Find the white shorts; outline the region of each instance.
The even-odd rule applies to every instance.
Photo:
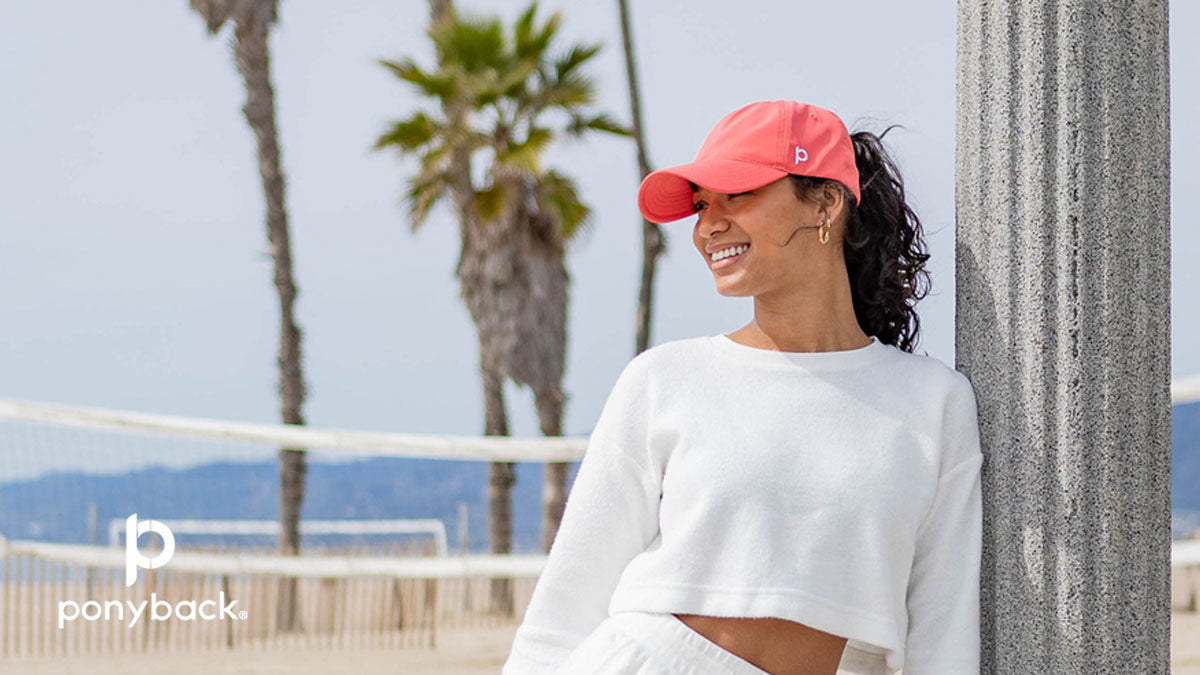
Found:
[[[564,675],[770,675],[765,671],[720,647],[692,629],[672,614],[637,611],[625,611],[612,615],[596,627],[571,653],[555,673]],[[870,675],[890,673],[881,655],[870,654],[846,647],[837,673]]]

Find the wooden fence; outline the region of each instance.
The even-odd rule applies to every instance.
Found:
[[[171,566],[153,570],[139,570],[141,582],[126,588],[122,569],[87,567],[23,552],[9,552],[0,559],[0,656],[43,656],[230,649],[273,650],[301,647],[357,648],[372,647],[435,647],[438,630],[516,624],[527,605],[537,578],[511,578],[514,612],[507,616],[489,608],[491,577],[406,579],[386,576],[298,577],[299,629],[281,632],[275,619],[278,595],[283,576],[268,574],[211,574],[171,570]],[[208,613],[220,614],[219,598],[222,593],[235,614],[245,611],[245,619],[152,618],[151,597],[174,608],[179,602],[213,600]],[[368,547],[306,549],[305,556],[428,556],[433,552],[429,540]],[[180,547],[176,549],[216,553],[275,554],[274,548]],[[98,603],[87,608],[97,610],[60,623],[60,602],[83,604],[89,600]],[[134,625],[129,603],[136,607],[145,600],[146,608]],[[118,621],[115,602],[121,603],[123,615]]]

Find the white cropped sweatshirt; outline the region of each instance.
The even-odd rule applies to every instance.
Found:
[[[747,346],[720,334],[666,342],[640,353],[625,365],[603,407],[570,490],[562,521],[502,671],[504,675],[551,673],[609,615],[629,610],[735,617],[780,617],[849,639],[846,648],[884,656],[888,668],[910,675],[979,675],[980,667],[981,454],[975,393],[968,378],[934,358],[913,354],[872,338],[868,347],[829,352],[782,352]]]

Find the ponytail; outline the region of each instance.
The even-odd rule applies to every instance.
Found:
[[[882,138],[894,125],[878,136],[863,130],[851,135],[860,182],[861,204],[855,204],[854,194],[835,180],[792,175],[798,196],[811,201],[823,185],[831,183],[841,187],[845,204],[845,220],[843,250],[857,321],[864,332],[903,350],[912,352],[919,336],[920,322],[913,305],[928,294],[929,274],[923,267],[928,259],[919,218],[906,202],[903,181],[894,162],[882,144]]]

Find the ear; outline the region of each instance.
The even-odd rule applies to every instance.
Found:
[[[823,188],[823,198],[825,210],[832,221],[836,221],[840,216],[845,207],[845,199],[843,190],[837,185],[832,182],[827,182]]]

